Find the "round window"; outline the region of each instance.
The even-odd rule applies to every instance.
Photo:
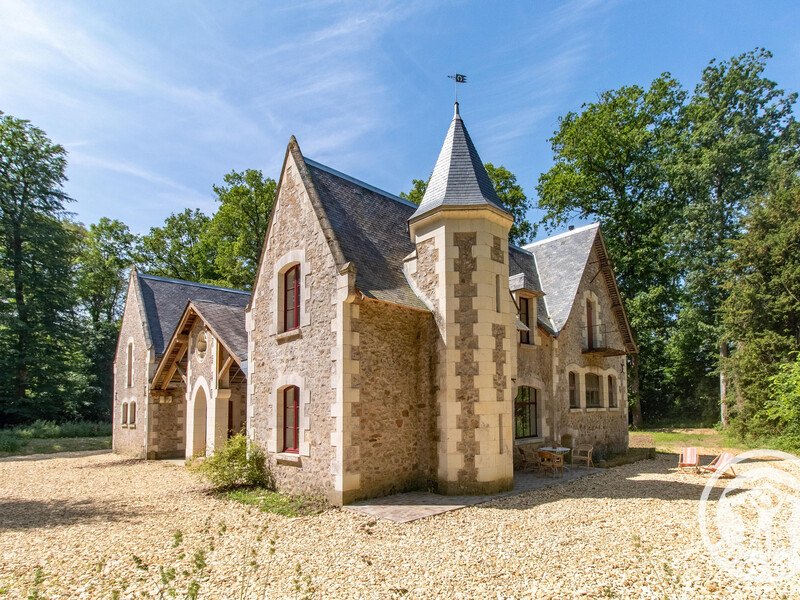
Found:
[[[208,344],[205,332],[200,332],[197,338],[196,343],[195,349],[199,360],[203,360],[206,354]]]

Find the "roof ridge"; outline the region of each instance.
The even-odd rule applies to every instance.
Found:
[[[418,205],[415,204],[398,196],[337,170],[304,156],[304,160],[309,164],[324,171],[369,190],[410,207],[416,208]]]
[[[137,272],[137,276],[141,278],[150,279],[184,285],[189,285],[208,289],[212,289],[250,295],[250,291],[241,290],[208,284],[158,276]]]
[[[238,309],[243,307],[213,300],[205,299],[191,299],[187,302],[194,303],[205,303],[212,304],[229,308],[234,308]]]
[[[600,226],[600,222],[595,222],[587,225],[572,229],[550,237],[530,243],[521,248],[529,252],[530,252],[530,248],[575,234],[592,228],[596,228]]]

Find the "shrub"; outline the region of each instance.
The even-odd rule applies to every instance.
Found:
[[[23,444],[21,440],[10,432],[0,430],[0,452],[5,452],[12,453],[17,451],[21,448]]]
[[[228,439],[224,445],[211,456],[202,461],[196,469],[217,489],[230,489],[238,486],[274,488],[274,483],[271,472],[266,465],[266,455],[255,442],[248,442],[246,435],[240,433]]]
[[[43,439],[110,436],[112,427],[109,422],[75,421],[59,424],[53,421],[37,420],[29,425],[16,427],[11,430],[18,437],[24,439]]]

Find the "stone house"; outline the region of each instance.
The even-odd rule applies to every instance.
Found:
[[[211,451],[220,440],[220,430],[240,430],[246,414],[245,399],[246,366],[242,357],[246,356],[246,335],[244,327],[244,311],[250,296],[248,292],[141,274],[134,268],[131,273],[114,365],[113,447],[115,452],[142,458],[165,458],[182,457]]]
[[[249,303],[245,310],[246,356],[230,342],[220,343],[215,366],[235,354],[246,382],[246,433],[266,450],[279,487],[290,492],[326,495],[335,505],[411,489],[435,489],[444,494],[487,494],[512,488],[514,472],[546,441],[589,443],[604,451],[628,448],[625,355],[636,351],[599,226],[581,227],[522,248],[507,243],[512,218],[499,201],[457,108],[421,204],[417,206],[303,156],[296,139],[289,142],[279,180],[276,199]],[[150,405],[162,406],[160,392],[174,389],[171,402],[193,402],[193,356],[201,330],[218,339],[225,337],[201,303],[184,301],[170,340],[153,371]],[[180,423],[185,454],[196,454],[194,407]],[[232,386],[219,378],[203,392],[206,399]],[[206,428],[206,450],[221,439],[219,429]],[[186,369],[172,367],[187,360]]]

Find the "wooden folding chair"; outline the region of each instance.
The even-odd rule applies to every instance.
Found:
[[[709,465],[701,467],[702,470],[708,472],[715,472],[720,474],[720,476],[731,477],[735,477],[736,474],[732,466],[732,463],[735,457],[732,453],[722,453],[716,457]],[[730,473],[726,472],[730,469]]]
[[[697,447],[683,447],[679,456],[678,469],[688,468],[692,468],[697,472],[699,472],[699,453]]]

